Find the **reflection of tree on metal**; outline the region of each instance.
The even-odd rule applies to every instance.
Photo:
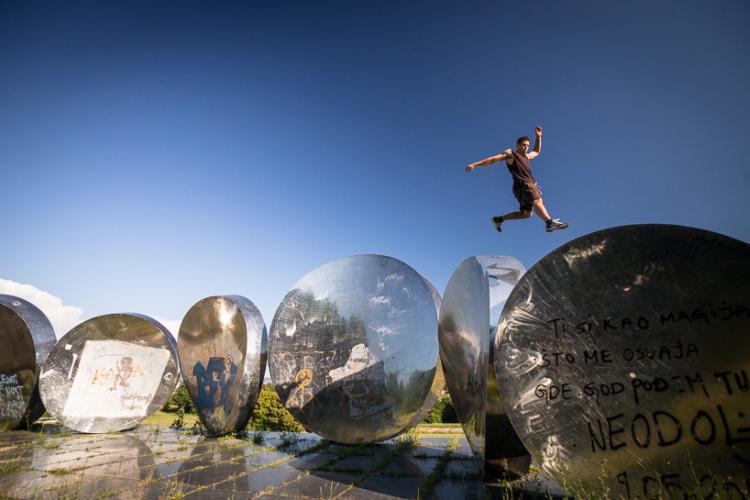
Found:
[[[313,377],[313,371],[307,368],[303,368],[297,372],[294,379],[296,386],[293,393],[290,396],[287,403],[287,407],[290,408],[300,409],[312,398],[312,389],[307,387],[312,383]]]
[[[210,357],[206,368],[199,360],[194,366],[193,373],[197,380],[198,396],[196,403],[200,410],[207,410],[213,413],[223,411],[224,417],[232,412],[233,402],[229,395],[230,389],[236,377],[237,367],[231,355],[227,354],[224,358],[218,357]]]

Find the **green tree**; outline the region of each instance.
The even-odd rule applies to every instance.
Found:
[[[247,428],[256,430],[273,431],[300,432],[305,429],[296,421],[288,410],[282,405],[281,401],[274,388],[273,384],[269,383],[264,385],[261,391],[251,419],[248,423]]]
[[[191,414],[195,413],[195,408],[184,383],[180,383],[178,387],[169,399],[166,401],[161,410],[165,412],[176,412],[181,410],[185,413]]]
[[[424,422],[429,423],[458,423],[458,418],[449,395],[445,393],[433,407],[425,418]]]

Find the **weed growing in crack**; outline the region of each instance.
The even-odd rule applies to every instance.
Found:
[[[446,447],[446,451],[439,457],[437,464],[428,477],[424,481],[419,489],[419,498],[426,498],[433,491],[435,487],[442,478],[447,467],[457,446],[457,439],[453,437]]]
[[[289,447],[297,443],[299,439],[297,433],[284,431],[279,436],[281,441],[277,448],[277,449],[281,450]]]
[[[255,430],[252,434],[252,442],[256,445],[262,445],[265,441],[266,439],[265,432],[261,430]]]

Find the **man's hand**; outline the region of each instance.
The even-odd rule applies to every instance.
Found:
[[[540,126],[536,126],[535,129],[535,133],[537,137],[541,137],[542,135],[542,127]]]
[[[465,168],[465,172],[469,172],[473,170],[476,166],[475,164],[470,164]]]

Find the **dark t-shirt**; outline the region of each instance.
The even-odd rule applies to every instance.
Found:
[[[515,151],[512,151],[513,159],[513,164],[506,163],[507,167],[513,178],[514,186],[520,184],[529,185],[527,184],[535,185],[536,181],[531,171],[530,160],[526,157],[521,155]]]

